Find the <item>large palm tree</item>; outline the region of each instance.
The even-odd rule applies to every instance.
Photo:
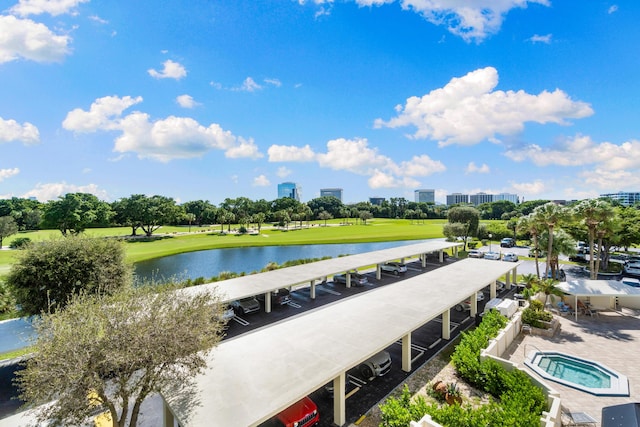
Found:
[[[544,306],[545,308],[550,297],[553,302],[555,296],[564,296],[563,292],[557,287],[557,281],[553,279],[543,279],[538,282],[537,286],[538,286],[539,290],[545,294]]]
[[[596,234],[599,234],[599,228],[606,227],[605,223],[613,216],[614,212],[613,207],[606,201],[598,199],[589,199],[581,202],[573,208],[573,212],[582,223],[587,227],[589,240],[589,248],[590,258],[589,262],[590,274],[590,279],[596,279],[599,265],[599,256],[596,263],[594,245]],[[601,247],[601,242],[599,242],[598,247]]]
[[[535,261],[537,278],[541,277],[540,276],[538,256],[538,238],[541,232],[541,226],[539,222],[534,218],[533,213],[528,215],[520,218],[517,223],[517,228],[527,233],[531,236],[533,243]]]
[[[571,255],[575,254],[575,240],[567,233],[561,229],[555,231],[552,237],[553,243],[552,251],[546,255],[549,262],[552,279],[558,277],[556,273],[559,268],[559,256],[562,254],[571,256]],[[543,245],[548,244],[549,235],[546,231],[540,235],[540,244]]]
[[[548,242],[545,277],[549,277],[549,273],[551,265],[551,255],[553,248],[553,236],[554,228],[567,220],[569,216],[568,210],[564,207],[552,202],[550,202],[543,205],[536,207],[532,213],[536,221],[537,221],[547,227],[549,237]]]

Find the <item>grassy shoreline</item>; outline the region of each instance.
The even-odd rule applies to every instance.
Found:
[[[192,225],[190,233],[187,227],[163,227],[155,233],[153,239],[128,239],[126,244],[127,260],[133,263],[183,253],[202,250],[243,247],[349,243],[361,243],[385,241],[414,240],[443,237],[442,226],[447,220],[428,220],[420,223],[410,220],[374,219],[365,224],[341,224],[340,220],[327,221],[327,226],[322,222],[303,223],[302,229],[294,228],[293,224],[286,230],[264,227],[258,235],[221,234],[221,226],[196,227]],[[4,245],[9,246],[13,239],[20,237],[28,237],[34,242],[62,237],[58,230],[42,230],[37,232],[20,233],[5,239]],[[84,234],[91,237],[129,237],[131,228],[121,227],[119,228],[93,229],[86,230]],[[14,261],[15,251],[3,250],[0,253],[0,275],[6,274]]]

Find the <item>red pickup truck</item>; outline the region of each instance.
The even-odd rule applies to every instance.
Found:
[[[320,420],[317,405],[308,397],[304,397],[304,398],[278,414],[277,419],[286,427],[307,427],[317,425]]]

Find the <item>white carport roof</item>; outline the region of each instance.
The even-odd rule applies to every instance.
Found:
[[[257,274],[248,275],[222,281],[186,288],[185,292],[200,292],[204,290],[216,290],[221,296],[223,301],[231,301],[246,297],[254,296],[278,289],[309,282],[320,278],[371,265],[438,251],[463,245],[461,243],[449,242],[438,239],[428,241],[409,245],[390,248],[382,250],[347,256],[329,259],[311,263],[299,265]]]
[[[183,427],[234,426],[254,426],[266,420],[409,333],[430,321],[516,267],[520,264],[474,259],[465,259],[429,272],[345,299],[220,343],[209,355],[208,366],[204,373],[196,377],[194,387],[177,393],[164,395],[167,405]],[[361,263],[379,262],[383,260],[368,258]]]
[[[636,288],[615,280],[594,280],[578,279],[559,283],[556,287],[564,293],[579,296],[609,296],[613,297],[630,296],[640,296],[640,288]]]

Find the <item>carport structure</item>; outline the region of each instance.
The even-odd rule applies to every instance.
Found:
[[[262,273],[249,275],[218,282],[187,288],[186,292],[199,292],[203,290],[214,290],[219,293],[224,303],[244,298],[265,294],[265,312],[271,312],[271,292],[284,288],[290,288],[297,285],[309,283],[311,299],[315,299],[317,282],[335,274],[346,272],[347,287],[351,287],[350,272],[366,266],[376,265],[376,278],[381,279],[380,265],[386,262],[419,256],[424,268],[427,261],[427,254],[437,253],[439,261],[443,263],[443,250],[453,248],[457,256],[457,248],[463,244],[434,239],[424,242],[390,248],[382,250],[335,258],[284,268]]]
[[[477,309],[475,293],[490,284],[492,298],[496,292],[496,280],[503,275],[515,274],[515,270],[519,264],[475,259],[465,259],[429,272],[383,287],[356,295],[223,342],[210,353],[207,371],[196,377],[194,386],[171,394],[165,393],[164,426],[173,426],[175,418],[182,427],[239,426],[257,426],[312,392],[333,381],[334,389],[333,423],[342,426],[346,421],[345,391],[346,383],[346,371],[358,365],[371,356],[400,340],[402,345],[402,369],[407,372],[411,371],[411,333],[440,315],[442,319],[442,338],[450,339],[450,309],[461,301],[471,298],[473,316]]]
[[[625,306],[636,307],[640,307],[640,288],[633,287],[616,280],[596,280],[578,279],[559,283],[556,287],[566,294],[574,295],[574,303],[575,319],[577,322],[578,314],[578,298],[580,297],[589,299],[591,305],[597,308],[615,309],[618,301],[623,300]]]

